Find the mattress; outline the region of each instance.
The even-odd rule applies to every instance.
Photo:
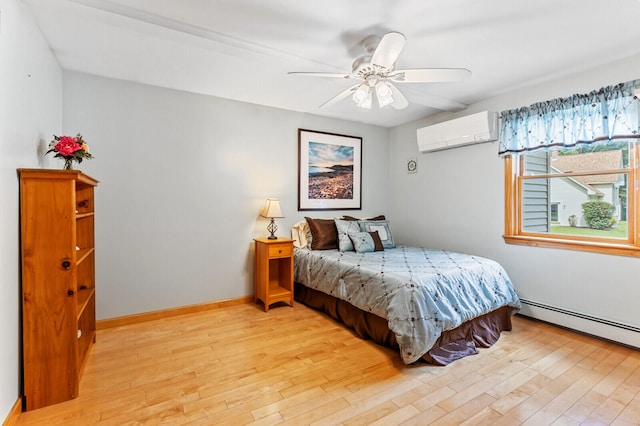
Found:
[[[383,319],[396,342],[403,361],[407,364],[413,363],[428,354],[445,333],[462,330],[465,324],[471,324],[473,320],[497,311],[506,312],[511,315],[520,310],[520,302],[508,275],[496,261],[476,256],[441,250],[403,246],[378,252],[362,253],[333,250],[311,250],[307,248],[295,248],[294,280],[305,287],[350,305],[360,311]],[[463,343],[450,341],[450,348]],[[510,327],[510,322],[500,327]],[[463,351],[471,350],[466,346]],[[473,334],[473,330],[466,331]]]

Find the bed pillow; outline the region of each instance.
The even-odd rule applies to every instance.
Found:
[[[319,250],[338,249],[338,241],[336,225],[333,219],[314,219],[307,217],[305,217],[310,229],[312,238],[311,239],[311,250]]]
[[[354,233],[350,233],[349,236],[352,242],[356,252],[361,253],[374,252],[375,248],[375,244],[373,238],[369,232],[356,232]]]
[[[361,231],[370,232],[377,231],[383,246],[386,249],[395,247],[395,243],[389,227],[389,222],[385,220],[375,221],[363,220],[358,221]]]
[[[342,219],[345,220],[350,221],[369,220],[376,220],[374,221],[381,220],[386,220],[385,215],[381,215],[368,219],[361,219],[345,215]]]
[[[352,242],[349,236],[350,233],[355,233],[360,232],[359,224],[355,221],[351,221],[339,219],[334,220],[336,226],[338,238],[338,249],[341,251],[354,251],[354,247]]]
[[[379,236],[378,231],[372,231],[374,232],[369,232],[374,242],[374,251],[384,251],[384,247],[382,242]]]
[[[301,220],[293,225],[291,232],[292,239],[294,239],[294,243],[293,243],[295,247],[304,248],[309,244],[308,233],[309,235],[309,228],[308,224],[305,220]]]

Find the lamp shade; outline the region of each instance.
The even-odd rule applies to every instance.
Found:
[[[380,81],[375,85],[376,94],[379,106],[381,108],[392,103],[393,101],[393,97],[391,89],[388,83],[384,81]]]
[[[357,106],[362,108],[369,109],[371,108],[372,97],[371,94],[371,89],[367,82],[362,83],[354,93],[352,97]]]
[[[282,218],[284,217],[279,203],[279,199],[275,198],[268,198],[264,207],[260,214],[262,217],[269,218]]]

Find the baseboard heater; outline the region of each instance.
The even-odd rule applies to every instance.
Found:
[[[630,325],[585,314],[521,298],[522,308],[520,314],[574,330],[590,335],[626,345],[636,349],[640,349],[640,327]]]

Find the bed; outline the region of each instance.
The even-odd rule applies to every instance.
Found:
[[[398,350],[404,363],[411,364],[421,360],[438,365],[445,365],[465,356],[477,353],[477,347],[489,347],[498,340],[502,331],[511,330],[511,316],[520,309],[520,301],[506,272],[497,262],[481,257],[441,250],[390,244],[387,238],[386,247],[379,250],[345,250],[336,242],[336,248],[311,249],[311,244],[297,242],[294,251],[295,299],[325,313],[352,329],[358,336]],[[384,237],[391,237],[388,221],[376,220],[374,224],[387,227],[381,231]],[[360,220],[356,229],[366,229]],[[292,232],[295,240],[299,234]]]

